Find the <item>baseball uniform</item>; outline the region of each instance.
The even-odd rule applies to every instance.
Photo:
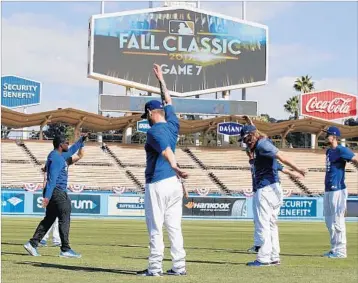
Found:
[[[347,257],[346,246],[347,241],[346,238],[346,232],[345,219],[344,215],[346,210],[346,204],[348,195],[345,183],[345,170],[346,162],[352,160],[354,153],[349,149],[340,145],[335,148],[329,148],[326,153],[326,168],[325,183],[324,206],[324,210],[325,222],[329,232],[330,236],[331,249],[330,252],[335,254],[339,257]]]
[[[183,190],[182,185],[178,179],[175,172],[161,153],[168,147],[175,151],[177,139],[179,131],[179,121],[175,114],[173,106],[169,105],[164,107],[166,122],[156,123],[147,131],[147,140],[145,145],[146,157],[146,165],[145,176],[146,180],[145,197],[145,206],[146,222],[150,239],[150,252],[148,270],[151,274],[161,274],[164,251],[163,232],[163,223],[167,230],[171,247],[172,264],[173,264],[172,270],[178,273],[185,272],[185,258],[186,254],[183,245],[183,239],[181,227]]]

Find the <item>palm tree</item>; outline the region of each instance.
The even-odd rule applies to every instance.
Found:
[[[299,115],[299,100],[298,96],[294,96],[285,102],[284,107],[285,111],[293,115],[294,119],[298,119]]]
[[[306,93],[310,92],[315,89],[314,88],[314,82],[311,81],[311,76],[310,78],[307,74],[306,76],[302,76],[297,78],[294,83],[293,88],[297,91],[302,93]],[[288,100],[287,100],[285,105],[284,106],[285,111],[286,111],[293,115],[294,119],[298,119],[299,115],[299,99],[298,95],[292,97]]]
[[[314,82],[311,81],[311,76],[310,78],[307,74],[306,76],[302,76],[299,78],[297,78],[293,86],[294,89],[299,92],[303,93],[307,93],[312,91],[313,89],[314,91]]]

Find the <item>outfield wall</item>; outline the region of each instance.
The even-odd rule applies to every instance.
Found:
[[[69,193],[72,204],[72,216],[101,217],[144,217],[144,195],[131,193],[115,194],[112,192],[89,192],[73,193]],[[190,195],[188,199],[184,199],[183,204],[183,217],[197,219],[214,219],[253,219],[252,206],[252,197],[236,196],[210,196]],[[2,198],[2,215],[36,215],[40,216],[44,215],[44,210],[41,206],[42,200],[42,191],[31,192],[20,189],[18,190],[2,190],[1,194]],[[284,203],[281,208],[279,218],[290,220],[323,220],[323,198],[303,197],[288,197],[284,199]],[[348,198],[347,218],[355,219],[358,217],[358,198]]]

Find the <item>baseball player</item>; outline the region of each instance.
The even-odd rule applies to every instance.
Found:
[[[263,235],[259,233],[259,229],[256,227],[258,224],[257,220],[258,216],[257,214],[255,198],[253,200],[253,207],[254,235],[254,243],[253,247],[249,248],[247,251],[250,253],[258,253],[263,241],[262,239]],[[251,171],[252,176],[253,192],[255,194],[257,190],[256,188],[255,181],[255,171],[253,154],[252,152],[248,152]],[[298,174],[293,171],[286,169],[282,164],[278,162],[277,165],[277,170],[280,171],[285,174],[288,175],[292,176],[294,178],[301,178]]]
[[[325,182],[324,205],[324,210],[325,222],[329,232],[330,236],[331,250],[323,255],[329,258],[347,258],[346,243],[347,243],[346,236],[345,218],[344,217],[347,205],[346,204],[348,195],[345,183],[345,168],[347,161],[350,161],[356,165],[358,165],[358,157],[349,149],[339,144],[339,140],[341,136],[340,130],[336,127],[332,126],[326,130],[326,139],[329,146],[326,152],[326,169]]]
[[[39,245],[41,247],[46,247],[47,245],[47,241],[49,237],[52,230],[53,236],[53,245],[57,247],[61,247],[61,242],[59,232],[59,228],[58,219],[57,217],[54,223],[40,242]],[[68,166],[74,164],[84,157],[83,143],[78,152],[78,154],[76,154],[66,160]],[[45,189],[46,183],[46,174],[44,174],[44,182],[43,186]],[[46,166],[41,170],[45,173],[46,173]]]
[[[163,232],[163,223],[167,230],[171,246],[172,268],[166,272],[169,275],[186,275],[185,252],[183,245],[183,239],[181,227],[182,210],[183,188],[182,184],[179,178],[188,178],[187,173],[183,172],[177,165],[174,153],[179,130],[179,122],[172,105],[172,100],[166,87],[160,66],[154,64],[154,72],[160,84],[162,100],[164,104],[156,100],[149,101],[145,106],[145,112],[141,117],[147,119],[151,127],[147,133],[147,138],[145,146],[146,156],[146,165],[145,176],[146,180],[145,193],[145,208],[146,222],[150,240],[150,247],[149,264],[146,270],[138,272],[137,275],[144,276],[163,276],[162,264],[164,251]]]
[[[258,253],[263,241],[262,236],[259,232],[258,234],[259,229],[256,228],[257,224],[257,220],[258,216],[256,212],[256,203],[254,198],[253,201],[253,206],[254,236],[254,245],[246,251],[252,253]],[[251,171],[252,179],[253,193],[255,194],[257,190],[255,184],[255,176],[254,157],[254,153],[247,146],[246,151],[246,152],[249,158],[249,162]],[[280,171],[285,174],[288,175],[292,176],[293,178],[297,178],[301,177],[294,172],[283,167],[281,163],[277,162],[277,170]],[[247,124],[255,126],[251,119],[247,115],[242,117],[246,120]],[[272,144],[272,140],[268,140],[271,142]]]
[[[284,156],[272,143],[268,138],[258,132],[255,126],[251,125],[245,125],[241,131],[241,137],[253,155],[254,173],[254,181],[256,192],[253,199],[254,203],[255,225],[255,229],[261,237],[261,246],[258,252],[256,260],[247,264],[249,266],[260,266],[279,265],[280,261],[279,252],[280,254],[279,237],[277,223],[278,214],[283,201],[283,197],[279,182],[278,169],[278,164],[277,160],[290,167],[304,177],[305,173],[304,169],[299,169],[295,164]]]
[[[83,144],[87,137],[87,134],[79,139],[76,143],[69,148],[69,143],[64,136],[56,136],[53,141],[54,149],[49,155],[46,162],[47,182],[44,190],[43,207],[46,208],[46,214],[43,220],[39,224],[33,236],[24,246],[25,250],[32,256],[40,256],[37,249],[39,243],[53,224],[56,218],[59,217],[59,232],[61,240],[61,248],[60,257],[75,258],[80,258],[81,255],[72,250],[69,244],[70,218],[71,212],[71,201],[67,193],[68,169],[66,160],[76,153]]]

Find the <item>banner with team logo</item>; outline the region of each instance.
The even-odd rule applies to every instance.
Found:
[[[144,196],[140,195],[141,196],[127,196],[111,195],[108,199],[108,215],[131,216],[143,216],[145,215],[144,208]]]
[[[2,203],[2,207],[1,209],[2,213],[24,213],[25,203],[25,195],[24,193],[2,192],[1,195]]]
[[[183,200],[183,216],[207,216],[209,217],[216,216],[245,217],[246,217],[247,213],[247,209],[246,198],[222,198],[200,197],[192,197]]]

